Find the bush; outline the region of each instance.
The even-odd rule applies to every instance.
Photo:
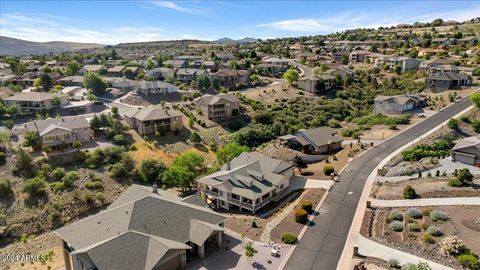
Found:
[[[301,204],[301,208],[307,212],[307,213],[311,213],[313,210],[313,203],[309,200],[303,200],[299,203]]]
[[[436,222],[437,221],[445,221],[449,219],[448,214],[444,212],[436,210],[432,210],[429,216],[431,220]]]
[[[283,243],[288,244],[295,244],[297,240],[297,236],[295,234],[287,232],[281,234],[281,239]]]
[[[405,199],[415,199],[417,196],[415,189],[412,186],[408,185],[404,188],[403,193],[404,200]]]
[[[461,181],[455,178],[456,179],[452,179],[448,180],[448,185],[452,187],[462,187],[463,185]]]
[[[414,223],[409,223],[408,226],[408,230],[411,231],[416,232],[420,232],[421,230],[421,229],[417,223],[413,222]]]
[[[65,176],[65,172],[64,168],[60,167],[57,167],[56,169],[52,171],[50,175],[53,181],[61,181],[64,176]]]
[[[86,190],[83,192],[82,192],[81,196],[81,200],[84,202],[91,202],[89,203],[93,202],[94,198],[93,200],[93,195],[90,191]]]
[[[470,269],[479,269],[480,267],[480,261],[476,255],[472,254],[462,254],[458,256],[457,255],[456,259],[459,264]]]
[[[446,256],[459,254],[463,249],[464,251],[464,246],[462,242],[457,236],[451,235],[442,239],[439,244],[439,251],[441,254],[446,255]]]
[[[45,189],[46,184],[44,179],[39,177],[35,177],[37,178],[32,178],[27,180],[23,183],[22,190],[24,192],[29,194],[29,196],[37,196],[44,195],[46,194]]]
[[[129,171],[127,171],[125,167],[122,163],[118,163],[111,166],[110,173],[111,177],[116,178],[120,178],[125,177],[129,175]]]
[[[394,259],[390,259],[388,262],[388,264],[390,268],[394,268],[399,269],[401,266],[398,260]]]
[[[56,193],[63,190],[64,188],[64,186],[63,182],[59,181],[55,181],[57,182],[51,182],[49,186],[50,186],[50,189]]]
[[[403,219],[403,215],[400,211],[396,210],[394,210],[390,212],[387,217],[387,222],[390,223],[392,221],[402,221]]]
[[[429,216],[431,212],[433,209],[431,208],[427,208],[429,207],[422,209],[422,214],[425,216]]]
[[[97,192],[96,195],[95,194],[97,200],[103,204],[104,203],[106,199],[105,200],[105,196],[103,192]]]
[[[92,190],[98,190],[103,189],[103,185],[102,182],[98,181],[89,181],[84,184],[85,188]]]
[[[418,219],[423,217],[422,213],[421,212],[418,208],[410,208],[408,209],[407,210],[407,215],[408,217]]]
[[[434,241],[432,237],[429,233],[424,233],[422,236],[422,240],[424,243],[428,243],[429,244],[434,243]]]
[[[71,171],[66,174],[65,175],[62,179],[62,181],[65,187],[72,187],[74,182],[78,180],[80,178],[79,174],[75,171]]]
[[[295,221],[302,224],[307,222],[308,218],[308,214],[304,209],[298,208],[296,209],[295,210]]]
[[[11,187],[11,182],[8,180],[0,180],[0,197],[5,198],[11,196],[13,193],[13,191]]]
[[[427,233],[428,233],[433,236],[437,236],[438,237],[443,235],[442,231],[438,228],[434,226],[429,226],[427,229]]]
[[[334,174],[334,168],[331,166],[324,166],[323,169],[323,171],[326,176],[330,176],[333,172]]]
[[[458,123],[456,119],[451,118],[448,122],[447,124],[450,129],[452,129],[457,130],[458,128]]]
[[[392,221],[389,225],[389,228],[393,230],[394,231],[399,232],[403,231],[403,223],[400,221],[394,220],[396,221]]]

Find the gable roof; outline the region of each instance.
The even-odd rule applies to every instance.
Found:
[[[19,92],[21,93],[16,93],[12,96],[6,98],[3,100],[10,101],[31,101],[40,102],[44,101],[51,100],[55,97],[64,98],[66,97],[66,95],[58,93],[54,93],[36,92]]]
[[[391,102],[403,105],[407,104],[409,102],[423,102],[425,99],[425,97],[419,95],[406,94],[404,95],[388,96],[380,95],[379,95],[373,100],[376,101]]]
[[[202,96],[195,99],[194,102],[195,103],[200,106],[211,105],[212,105],[225,101],[233,103],[237,103],[241,101],[234,95],[230,93],[221,93],[216,95],[206,94]]]
[[[297,137],[300,136],[304,138],[308,141],[319,147],[325,145],[332,143],[336,143],[344,141],[341,138],[334,135],[336,132],[335,130],[328,127],[318,127],[320,128],[316,128],[307,130],[302,130],[297,133]]]
[[[148,106],[148,107],[140,109],[136,108],[133,108],[125,112],[124,115],[128,117],[135,118],[141,121],[155,120],[166,119],[174,117],[182,116],[182,114],[181,113],[171,109],[162,108],[159,106]]]
[[[433,80],[441,80],[452,81],[456,81],[468,79],[471,77],[467,74],[463,73],[447,72],[442,72],[444,73],[437,73],[433,74],[426,79]]]
[[[75,116],[71,117],[51,118],[40,120],[35,120],[31,122],[26,123],[22,126],[27,130],[37,132],[41,135],[46,133],[56,128],[60,128],[68,130],[80,129],[85,128],[90,128],[90,124],[85,117],[81,116]]]
[[[459,140],[452,149],[452,151],[458,151],[467,148],[474,147],[480,149],[480,137],[478,136],[473,136],[475,137],[470,137]]]

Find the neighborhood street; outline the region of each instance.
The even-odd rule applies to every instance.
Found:
[[[385,158],[395,150],[421,136],[450,118],[469,107],[472,102],[465,98],[417,124],[413,127],[396,136],[381,143],[352,161],[339,177],[337,182],[322,205],[317,216],[313,218],[314,225],[309,227],[283,269],[289,270],[318,269],[330,270],[336,268],[343,250],[350,227],[352,223],[356,208],[366,181],[373,169]]]

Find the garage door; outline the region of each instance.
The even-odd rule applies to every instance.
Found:
[[[475,159],[474,157],[470,156],[463,155],[460,153],[453,153],[454,158],[456,162],[458,162],[469,165],[474,165]]]

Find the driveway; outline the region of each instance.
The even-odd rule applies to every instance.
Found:
[[[463,99],[458,102],[433,115],[426,120],[419,123],[404,132],[381,143],[353,160],[339,177],[319,210],[319,215],[314,217],[313,222],[319,226],[309,227],[304,236],[290,257],[284,268],[289,270],[318,269],[332,270],[336,268],[343,250],[355,213],[359,200],[367,179],[370,174],[380,162],[396,150],[405,145],[456,115],[471,106],[471,102],[467,99]]]

